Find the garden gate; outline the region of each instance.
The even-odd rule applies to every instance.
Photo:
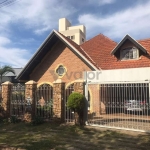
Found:
[[[67,107],[67,101],[69,96],[74,90],[74,84],[75,83],[71,84],[66,88],[65,93],[65,122],[74,122],[74,111],[73,113],[70,108],[69,110]]]
[[[11,116],[16,116],[20,118],[23,118],[25,111],[25,85],[20,83],[16,83],[18,84],[14,84],[12,87],[12,97],[11,101],[10,112]]]
[[[51,119],[53,116],[53,87],[51,85],[47,84],[43,84],[41,85],[40,85],[37,89],[35,93],[36,109],[35,108],[36,114],[36,116],[39,116],[45,119]]]

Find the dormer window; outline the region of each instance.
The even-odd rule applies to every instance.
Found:
[[[139,57],[139,50],[137,48],[133,47],[127,47],[129,48],[122,49],[121,52],[121,60],[127,60],[138,59]]]

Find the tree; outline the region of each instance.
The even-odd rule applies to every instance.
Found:
[[[5,76],[7,73],[12,72],[14,74],[15,74],[15,70],[10,66],[6,65],[1,67],[0,68],[0,83],[2,83],[2,79],[4,75]]]
[[[68,98],[67,105],[68,108],[74,111],[75,115],[75,124],[77,124],[84,125],[84,121],[83,116],[85,104],[85,96],[82,94],[75,92],[74,92],[70,94]]]

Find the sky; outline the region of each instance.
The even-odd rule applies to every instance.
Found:
[[[70,21],[72,25],[85,25],[86,29],[87,36],[87,40],[101,33],[108,37],[117,42],[121,41],[126,34],[128,34],[132,37],[137,40],[141,39],[150,38],[150,0],[81,0],[17,0],[0,0],[0,65],[10,65],[16,68],[24,67],[46,38],[52,31],[53,29],[58,30],[58,20],[65,17]],[[4,5],[8,2],[13,2],[8,5]]]

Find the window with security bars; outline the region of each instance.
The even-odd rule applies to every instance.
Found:
[[[129,47],[124,49],[121,51],[121,60],[125,60],[138,59],[139,55],[139,52],[137,48],[133,47]]]

